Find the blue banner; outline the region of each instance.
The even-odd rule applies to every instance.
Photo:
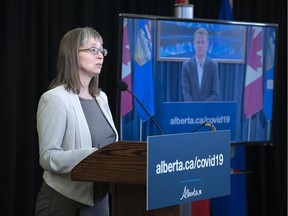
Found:
[[[210,130],[206,127],[199,128],[206,122],[212,123],[216,128],[218,130],[231,130],[231,140],[235,140],[236,120],[236,108],[237,102],[196,102],[163,102],[161,109],[161,113],[157,114],[157,120],[163,130],[165,134],[191,132],[195,130],[198,131],[205,131]]]

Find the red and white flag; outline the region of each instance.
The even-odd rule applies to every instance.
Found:
[[[126,82],[130,91],[132,90],[132,84],[131,67],[130,50],[129,45],[128,34],[127,19],[124,19],[123,28],[123,34],[122,61],[122,72],[121,77],[124,82]],[[126,91],[122,91],[121,94],[121,109],[120,113],[121,117],[125,115],[130,112],[133,108],[133,99],[131,94],[130,93]]]
[[[253,115],[261,110],[263,106],[263,86],[262,88],[263,82],[263,36],[262,27],[253,27],[251,34],[250,45],[248,48],[248,59],[246,71],[245,85],[244,100],[244,111],[247,118],[251,117]]]

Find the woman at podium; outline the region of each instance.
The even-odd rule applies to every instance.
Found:
[[[71,181],[71,170],[83,159],[98,149],[118,140],[118,135],[113,120],[106,95],[98,86],[100,73],[103,65],[104,58],[107,54],[107,50],[103,46],[103,41],[101,35],[95,30],[88,27],[72,29],[64,35],[60,43],[58,58],[57,76],[52,82],[49,90],[42,95],[39,101],[37,113],[37,129],[39,137],[39,157],[40,164],[43,169],[43,182],[37,197],[36,204],[35,215],[62,215],[96,215],[109,216],[108,193],[108,185],[99,183]]]

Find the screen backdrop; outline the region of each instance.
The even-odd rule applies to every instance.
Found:
[[[273,112],[274,68],[275,45],[277,32],[277,25],[268,24],[219,22],[204,20],[189,20],[172,18],[131,16],[123,14],[123,35],[122,66],[122,79],[127,82],[129,87],[145,106],[161,127],[167,128],[167,122],[162,121],[165,115],[163,106],[166,102],[179,103],[179,107],[182,106],[181,73],[183,60],[191,58],[194,54],[193,43],[193,32],[200,27],[206,28],[209,33],[209,42],[208,56],[212,58],[218,62],[221,98],[219,102],[191,102],[191,106],[199,107],[186,119],[186,133],[204,123],[207,119],[219,129],[230,129],[232,135],[231,140],[237,142],[272,142],[271,128]],[[137,102],[133,102],[131,95],[124,93],[120,99],[127,101],[127,97],[130,97],[129,109],[126,113],[121,111],[121,132],[123,140],[145,140],[148,135],[159,134],[156,128]],[[225,103],[235,103],[235,108],[225,110]],[[164,109],[167,114],[173,111],[177,117],[177,108],[171,111]],[[224,104],[221,109],[225,113],[219,114],[219,104]],[[127,109],[128,104],[122,102],[122,110]],[[180,132],[174,126],[175,130],[171,129],[166,133]],[[187,111],[179,109],[179,116]],[[203,109],[206,110],[207,116],[203,114]]]

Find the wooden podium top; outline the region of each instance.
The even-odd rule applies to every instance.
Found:
[[[147,143],[145,142],[119,141],[108,145],[96,151],[87,157],[74,167],[71,173],[71,179],[77,181],[85,181],[98,182],[131,184],[142,185],[146,185],[147,155]]]

